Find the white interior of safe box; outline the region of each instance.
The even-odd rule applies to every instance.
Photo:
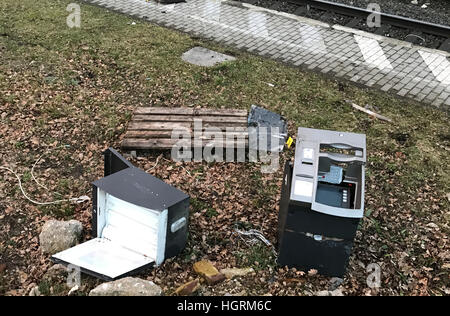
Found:
[[[99,189],[97,193],[97,233],[98,237],[52,256],[58,259],[108,277],[114,278],[150,263],[161,264],[164,259],[167,225],[168,209],[161,212],[138,206],[117,198]]]

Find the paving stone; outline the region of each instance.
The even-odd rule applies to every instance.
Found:
[[[200,66],[211,67],[223,62],[228,61],[232,61],[237,58],[231,56],[220,53],[201,47],[194,47],[182,55],[183,60],[192,64]]]

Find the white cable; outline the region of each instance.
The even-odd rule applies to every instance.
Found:
[[[9,168],[8,167],[0,166],[0,169],[6,170],[10,172],[15,176],[18,181],[19,187],[24,197],[31,202],[38,205],[47,205],[56,204],[64,202],[69,202],[82,203],[82,202],[90,200],[91,199],[87,196],[81,196],[77,198],[72,198],[59,200],[48,202],[42,202],[36,201],[30,198],[26,193],[23,188],[21,179],[20,178],[16,172]]]
[[[162,154],[158,156],[154,165],[150,168],[144,171],[147,172],[148,172],[152,170],[158,165],[159,161],[159,160],[162,156]]]
[[[47,152],[43,154],[36,160],[36,161],[32,167],[31,170],[31,174],[32,178],[36,183],[39,186],[47,190],[49,189],[44,185],[43,185],[37,181],[37,180],[34,175],[34,169],[37,164],[41,159]]]
[[[47,190],[49,189],[44,185],[38,182],[35,176],[34,175],[34,169],[38,163],[46,154],[50,153],[50,151],[57,149],[66,148],[71,147],[68,145],[62,145],[53,149],[50,149],[45,152],[40,156],[39,157],[34,164],[31,169],[31,174],[32,178],[36,183],[39,186]]]
[[[405,36],[405,39],[410,36],[412,36],[416,37],[420,39],[424,42],[426,42],[426,40],[422,37],[415,34],[407,34],[409,35]]]
[[[256,244],[258,242],[262,242],[267,246],[271,248],[274,255],[277,256],[277,254],[274,247],[267,238],[265,238],[263,234],[259,231],[254,229],[250,229],[249,231],[244,231],[237,229],[235,229],[235,233],[238,234],[245,243],[252,245]],[[248,241],[243,238],[243,236],[248,237],[252,238]]]

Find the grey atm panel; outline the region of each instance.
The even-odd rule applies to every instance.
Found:
[[[325,275],[341,276],[344,274],[360,218],[364,215],[364,177],[366,157],[366,140],[365,135],[361,134],[304,128],[299,128],[294,164],[286,164],[280,205],[279,224],[279,260],[280,264],[306,269],[314,268]]]

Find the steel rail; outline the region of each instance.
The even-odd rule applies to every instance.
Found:
[[[450,28],[449,26],[432,23],[386,13],[380,12],[381,23],[392,25],[399,27],[418,30],[424,33],[436,35],[448,38],[450,38]],[[367,9],[347,5],[323,0],[287,0],[288,3],[308,5],[314,8],[338,13],[354,17],[367,17],[375,12]]]

